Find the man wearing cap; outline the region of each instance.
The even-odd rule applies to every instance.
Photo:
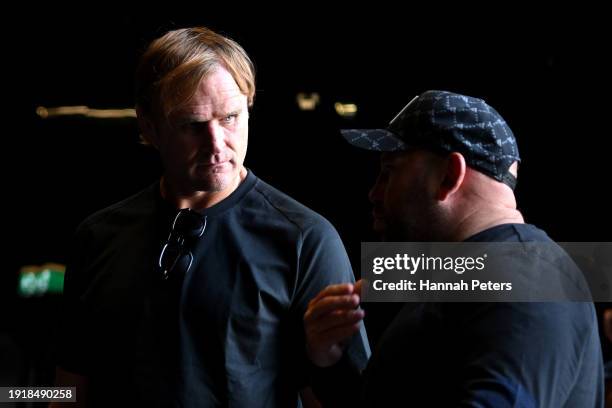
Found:
[[[603,407],[602,360],[594,306],[588,302],[499,303],[407,303],[382,335],[364,374],[364,406],[396,406],[399,400],[410,406],[528,407]],[[480,99],[443,91],[427,91],[412,100],[391,122],[387,129],[343,131],[343,136],[354,146],[382,152],[380,174],[369,195],[373,206],[374,228],[387,241],[551,242],[545,231],[526,223],[517,208],[513,190],[516,182],[519,153],[514,135],[500,114]],[[342,343],[358,329],[355,308],[360,299],[360,284],[330,285],[311,301],[304,318],[309,356],[317,366],[332,365],[343,353]],[[530,254],[536,264],[538,254]]]

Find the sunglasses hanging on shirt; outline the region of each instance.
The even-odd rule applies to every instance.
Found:
[[[158,262],[162,275],[162,279],[167,280],[170,275],[184,276],[189,270],[193,262],[193,255],[189,247],[192,241],[202,236],[206,227],[207,218],[196,211],[189,209],[181,209],[175,217],[169,236],[161,251]]]

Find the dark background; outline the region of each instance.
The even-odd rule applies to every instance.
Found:
[[[79,222],[89,214],[144,188],[159,176],[160,168],[154,151],[138,144],[138,131],[133,119],[100,120],[74,116],[42,120],[34,113],[37,106],[87,105],[92,108],[132,108],[133,71],[144,45],[167,30],[190,25],[206,25],[237,40],[251,56],[257,68],[257,93],[251,117],[250,141],[246,164],[260,177],[327,217],[338,228],[358,274],[359,242],[372,239],[367,192],[377,173],[377,155],[352,149],[339,138],[339,127],[383,127],[413,96],[428,89],[444,89],[484,98],[503,115],[516,135],[523,160],[517,190],[518,204],[527,221],[538,225],[557,241],[610,241],[608,191],[610,184],[610,30],[603,14],[595,10],[549,10],[543,13],[482,10],[484,17],[462,18],[431,13],[403,12],[381,6],[357,17],[347,13],[305,8],[246,11],[238,18],[236,4],[213,10],[202,7],[184,7],[181,11],[120,9],[81,5],[79,10],[37,9],[18,14],[7,12],[3,18],[3,126],[2,160],[4,209],[3,269],[0,273],[0,364],[8,374],[4,382],[18,380],[20,385],[40,385],[50,380],[51,334],[58,321],[56,297],[21,299],[16,294],[18,271],[22,265],[65,262],[70,237]],[[371,305],[367,322],[373,344],[389,318],[384,306]],[[322,98],[316,112],[300,112],[295,101],[297,92],[318,92]],[[359,111],[353,119],[341,119],[332,108],[336,101],[357,103]]]

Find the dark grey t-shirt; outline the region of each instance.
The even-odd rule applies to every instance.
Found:
[[[88,376],[92,381],[94,401],[101,406],[185,406],[289,407],[298,405],[297,391],[309,382],[310,369],[304,350],[303,315],[310,300],[327,285],[355,280],[342,243],[334,228],[322,217],[260,180],[250,171],[247,177],[230,197],[202,212],[208,223],[203,235],[191,248],[194,258],[192,267],[183,279],[163,281],[156,263],[176,211],[161,199],[157,185],[88,218],[78,229],[73,258],[67,269],[65,291],[68,306],[65,321],[70,323],[62,332],[58,364],[68,370]],[[364,329],[351,340],[346,358],[335,368],[339,372],[361,371],[370,356]]]
[[[592,303],[585,302],[501,303],[410,303],[405,305],[384,333],[365,372],[365,406],[372,407],[404,406],[411,407],[493,407],[590,408],[603,406],[603,377],[601,352],[594,308]],[[467,241],[486,242],[552,242],[544,232],[531,225],[521,224],[506,224],[489,229],[472,237]],[[524,259],[515,261],[518,268],[530,264]],[[534,258],[533,265],[543,264]]]

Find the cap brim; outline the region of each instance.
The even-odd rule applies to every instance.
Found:
[[[406,144],[399,139],[395,134],[385,129],[342,129],[341,133],[345,140],[352,145],[366,150],[386,152],[401,151],[406,149]]]

